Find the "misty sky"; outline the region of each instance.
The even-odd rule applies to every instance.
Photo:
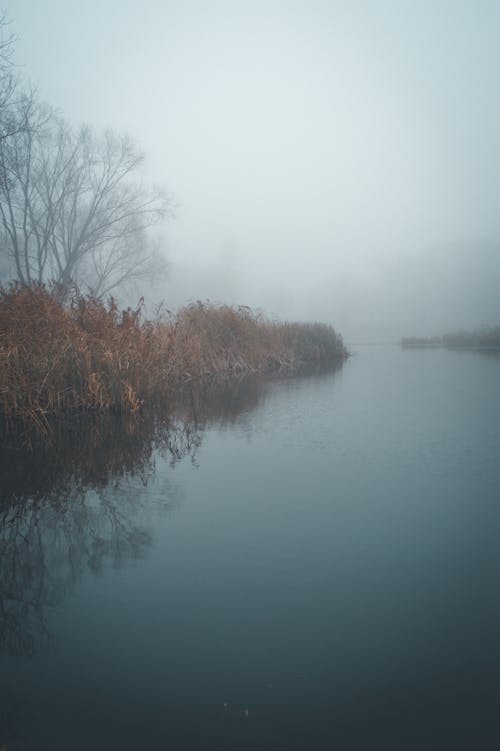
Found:
[[[3,4],[17,37],[16,61],[45,97],[76,124],[82,121],[132,134],[146,153],[149,179],[164,185],[177,201],[176,219],[165,226],[165,248],[172,267],[168,281],[150,293],[172,305],[200,297],[259,306],[273,316],[331,321],[348,339],[388,339],[404,335],[440,333],[446,329],[500,322],[500,2],[481,0],[388,1],[190,2],[108,0],[77,2],[71,0],[17,1]]]

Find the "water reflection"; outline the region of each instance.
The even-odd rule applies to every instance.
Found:
[[[61,603],[86,569],[99,574],[106,561],[117,567],[125,560],[141,556],[151,541],[151,535],[142,525],[140,488],[145,486],[154,472],[153,451],[158,448],[175,462],[187,455],[194,456],[201,437],[195,425],[179,420],[160,425],[157,420],[126,421],[101,419],[58,428],[52,448],[37,446],[30,458],[21,452],[2,452],[4,493],[0,511],[0,650],[13,654],[32,654],[40,643],[49,640],[46,612]]]
[[[31,655],[43,644],[50,643],[49,612],[60,604],[87,570],[98,574],[107,565],[120,566],[124,561],[141,557],[153,540],[145,524],[145,506],[151,503],[145,489],[155,472],[155,461],[159,454],[173,465],[187,456],[194,463],[204,428],[213,421],[231,423],[243,412],[253,409],[265,395],[265,386],[253,380],[233,385],[223,392],[219,389],[198,393],[189,393],[166,413],[148,411],[132,417],[102,415],[58,423],[52,427],[50,444],[39,438],[31,437],[29,450],[18,447],[0,450],[0,475],[2,479],[0,502],[0,652],[16,655]],[[168,509],[179,503],[179,491],[166,479],[160,495],[163,508]]]

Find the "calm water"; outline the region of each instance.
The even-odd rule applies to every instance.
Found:
[[[360,749],[500,749],[500,357],[471,352],[401,351],[395,347],[353,347],[355,354],[338,373],[246,386],[204,404],[192,403],[166,426],[101,423],[90,431],[81,428],[61,437],[57,458],[38,449],[28,465],[19,451],[2,458],[3,499],[0,509],[0,744],[15,749],[209,749],[217,750]]]

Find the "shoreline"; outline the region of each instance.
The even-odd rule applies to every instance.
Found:
[[[135,413],[143,407],[172,402],[187,388],[206,388],[213,384],[230,384],[245,376],[294,375],[310,368],[342,364],[349,356],[341,336],[328,324],[271,321],[247,308],[198,302],[151,320],[143,319],[141,303],[136,309],[119,310],[112,298],[107,304],[96,298],[76,294],[66,305],[55,299],[44,285],[13,285],[7,290],[0,290],[0,434],[5,437],[21,424],[47,435],[49,418],[91,412]]]

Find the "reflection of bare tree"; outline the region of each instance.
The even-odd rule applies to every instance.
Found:
[[[31,654],[40,642],[48,639],[47,612],[62,601],[85,570],[99,573],[107,561],[118,567],[124,560],[140,556],[151,541],[150,534],[141,526],[145,502],[143,490],[154,471],[154,451],[160,448],[174,463],[188,454],[193,458],[201,439],[195,425],[178,420],[159,421],[151,416],[144,416],[135,422],[109,417],[54,428],[52,447],[37,444],[29,455],[19,451],[5,451],[1,454],[3,495],[0,503],[0,649],[13,654]],[[165,501],[175,503],[175,496]]]
[[[105,565],[119,566],[123,561],[142,556],[152,540],[144,525],[148,502],[147,484],[155,472],[155,458],[158,453],[174,464],[185,456],[194,461],[203,428],[209,423],[233,422],[236,416],[255,407],[264,392],[255,381],[232,386],[231,391],[212,390],[202,395],[190,393],[165,415],[145,411],[138,416],[121,417],[106,414],[52,425],[50,444],[31,436],[29,451],[21,448],[25,435],[16,448],[0,450],[0,650],[12,654],[32,654],[40,643],[50,639],[48,612],[62,602],[85,571],[100,572]],[[164,488],[164,506],[174,505],[178,499],[173,484]]]
[[[2,563],[0,598],[0,644],[11,653],[30,654],[33,650],[33,634],[37,631],[45,637],[47,630],[40,605],[44,597],[46,567],[42,555],[43,548],[40,544],[41,529],[33,514],[20,506],[7,508],[0,516],[0,552]]]

